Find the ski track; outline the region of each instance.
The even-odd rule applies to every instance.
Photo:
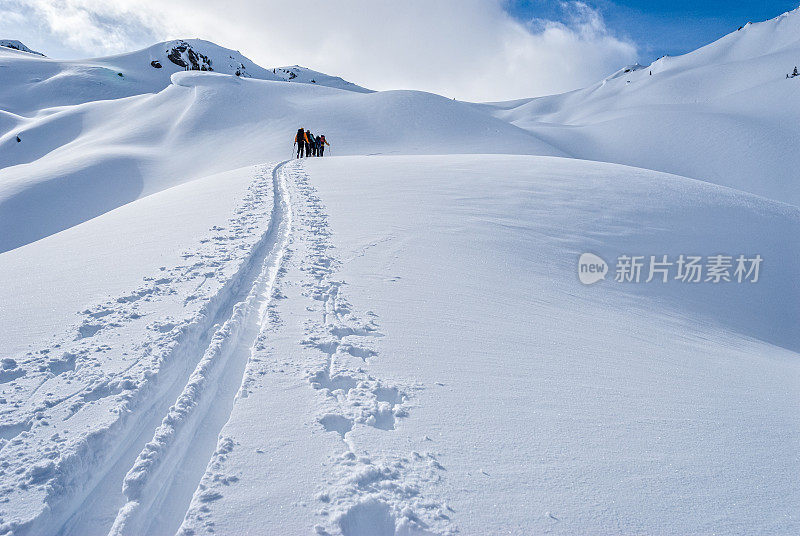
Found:
[[[34,487],[48,506],[41,514],[26,523],[7,518],[0,509],[0,534],[106,534],[126,498],[121,491],[128,470],[141,469],[138,456],[153,446],[152,438],[161,439],[165,423],[175,424],[176,411],[192,415],[188,427],[199,425],[209,400],[215,396],[231,399],[214,407],[229,408],[241,378],[235,371],[241,369],[242,342],[252,334],[253,323],[263,308],[262,288],[269,284],[277,249],[287,233],[285,187],[281,186],[278,166],[261,166],[237,211],[226,227],[214,226],[200,247],[181,256],[194,263],[163,270],[158,276],[145,278],[145,285],[130,294],[90,307],[81,313],[85,321],[38,354],[61,353],[38,372],[24,369],[32,351],[16,360],[3,360],[4,369],[22,370],[19,376],[30,381],[29,399],[16,401],[17,417],[4,415],[0,445],[0,474],[5,492],[29,492]],[[35,432],[48,433],[48,419],[68,421],[81,412],[103,416],[99,427],[76,437],[56,434],[46,439]],[[186,318],[148,320],[150,306],[177,294],[184,289]],[[47,391],[39,402],[41,387],[58,382],[77,385],[70,395],[54,400]],[[105,370],[99,361],[105,353],[131,356],[132,362],[120,370]],[[218,376],[214,360],[234,363],[208,396],[202,395],[209,378]],[[139,334],[133,348],[104,343],[118,339],[126,329]],[[208,430],[221,429],[225,415],[215,411],[207,417]],[[207,431],[206,444],[209,458],[216,442],[216,432]],[[198,481],[208,459],[200,467],[179,476],[182,483],[193,473]],[[25,463],[41,457],[42,445],[49,445],[43,463]],[[180,459],[179,449],[172,449],[169,460]],[[175,496],[189,501],[193,489]],[[273,209],[266,229],[264,214]],[[111,400],[116,406],[94,406]],[[198,397],[190,404],[189,393]],[[17,486],[7,477],[14,474]],[[175,530],[181,521],[173,520]]]
[[[316,502],[319,521],[308,529],[321,535],[452,534],[459,532],[450,518],[453,511],[436,493],[444,470],[432,452],[380,452],[371,456],[358,432],[363,426],[390,434],[409,413],[413,391],[420,386],[395,384],[369,375],[369,364],[380,357],[376,340],[380,336],[377,313],[357,311],[344,295],[345,282],[335,277],[343,261],[336,256],[324,207],[300,162],[262,167],[251,186],[251,192],[227,228],[214,226],[200,249],[183,255],[189,264],[166,269],[133,292],[83,310],[83,322],[43,352],[56,354],[40,372],[25,369],[26,359],[3,361],[4,377],[29,381],[28,401],[19,400],[16,420],[0,426],[0,458],[7,460],[16,455],[22,464],[42,447],[35,434],[51,418],[67,421],[84,412],[100,412],[109,422],[74,440],[57,437],[50,460],[17,471],[21,490],[40,485],[49,508],[28,523],[9,522],[0,515],[0,534],[121,535],[214,533],[213,503],[240,480],[226,469],[226,457],[235,447],[235,440],[223,433],[237,398],[246,396],[260,365],[276,358],[269,341],[283,326],[277,305],[284,285],[298,286],[309,304],[299,348],[318,354],[317,366],[295,372],[305,376],[318,401],[314,423],[320,433],[336,434],[340,440],[308,501]],[[186,317],[149,319],[148,305],[177,294],[185,292]],[[110,372],[92,354],[134,353],[131,363]],[[109,342],[126,330],[146,332],[134,348],[117,348]],[[57,401],[49,397],[49,386],[61,381],[77,383],[75,389]],[[266,198],[273,202],[268,227],[263,226]],[[251,236],[252,247],[243,251],[242,236]],[[223,268],[239,260],[235,273],[226,274]],[[117,405],[96,407],[109,399]]]
[[[151,440],[141,452],[123,481],[123,493],[128,501],[120,510],[109,533],[115,536],[158,533],[173,534],[180,526],[194,492],[217,446],[219,433],[230,416],[235,396],[240,388],[245,368],[263,325],[272,290],[291,228],[291,210],[281,164],[273,169],[274,204],[267,234],[252,254],[253,264],[261,267],[245,299],[234,305],[230,316],[215,333],[203,356],[177,400],[170,408]]]
[[[381,453],[371,457],[355,433],[362,427],[371,427],[382,433],[391,433],[409,413],[411,392],[419,386],[402,386],[376,378],[368,373],[369,364],[380,357],[375,340],[380,337],[378,315],[371,311],[360,314],[344,295],[345,282],[335,278],[342,261],[336,255],[324,206],[299,162],[286,167],[294,214],[292,236],[274,290],[275,297],[280,298],[299,286],[308,305],[300,347],[316,352],[318,364],[305,371],[298,369],[292,373],[306,375],[308,386],[317,393],[316,425],[320,431],[337,435],[341,440],[337,449],[330,454],[327,473],[321,473],[318,488],[314,490],[319,520],[309,531],[321,535],[370,536],[389,534],[453,534],[459,532],[450,519],[453,510],[437,497],[436,485],[443,477],[444,469],[430,452]],[[180,532],[184,536],[214,533],[216,525],[213,503],[233,491],[241,477],[225,463],[237,444],[234,437],[222,435],[211,462],[196,491]],[[294,364],[278,362],[281,356],[269,341],[283,326],[276,300],[268,311],[268,325],[262,332],[256,345],[257,352],[248,368],[239,396],[245,396],[261,375],[285,371]]]

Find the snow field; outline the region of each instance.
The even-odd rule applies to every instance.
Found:
[[[25,508],[34,515],[24,522],[5,526],[20,533],[106,533],[121,502],[123,478],[180,392],[209,343],[219,344],[219,337],[212,339],[214,328],[232,314],[235,304],[249,292],[248,284],[261,270],[261,263],[251,255],[267,251],[272,237],[264,216],[276,202],[272,196],[275,188],[270,165],[262,179],[249,168],[238,173],[250,184],[226,226],[216,225],[206,233],[177,235],[189,249],[176,256],[176,266],[155,268],[157,276],[147,278],[139,289],[84,310],[76,330],[55,338],[50,348],[38,353],[64,355],[37,373],[27,368],[29,358],[16,364],[24,376],[16,381],[15,397],[5,400],[16,410],[10,416],[20,424],[11,427],[1,452],[18,467],[34,464],[30,470],[16,471],[7,467],[7,474],[15,474],[19,484],[13,492],[27,496],[17,504],[30,504],[35,496],[49,507],[39,512]],[[159,202],[174,202],[170,190],[116,211],[148,214],[147,208],[164,208]],[[29,461],[43,447],[53,454],[44,465]],[[213,177],[233,189],[242,181],[230,181],[236,174]],[[202,182],[177,188],[178,195],[200,188]],[[161,252],[171,236],[163,237],[157,247]],[[80,236],[82,225],[69,231]],[[148,265],[134,255],[140,263],[137,271]],[[110,221],[117,215],[113,212],[104,217]],[[62,234],[50,239],[58,242]]]
[[[784,77],[797,62],[799,10],[744,28],[693,53],[621,70],[589,88],[564,95],[476,105],[416,91],[374,92],[305,68],[262,69],[237,52],[198,40],[168,42],[122,56],[65,62],[0,47],[0,222],[0,535],[315,534],[333,536],[485,534],[792,534],[800,532],[797,448],[800,444],[798,250],[798,80]],[[614,264],[620,256],[721,255],[763,258],[758,283],[614,282]],[[334,157],[287,162],[298,126],[327,135]],[[587,251],[609,262],[607,279],[586,287],[577,280],[577,257]],[[169,56],[213,68],[185,73]]]
[[[172,75],[172,84],[156,95],[146,94],[119,100],[92,102],[25,119],[17,130],[0,135],[0,159],[7,167],[0,168],[0,252],[16,248],[163,189],[212,174],[291,156],[292,137],[299,123],[329,136],[335,154],[406,152],[413,153],[468,152],[480,150],[503,153],[562,154],[525,131],[456,102],[435,95],[409,91],[364,94],[309,85],[245,79],[213,73],[181,72]],[[97,176],[107,177],[99,188]],[[23,141],[16,143],[17,133]]]
[[[793,233],[799,219],[793,208],[688,179],[619,166],[550,158],[467,155],[430,157],[358,157],[308,161],[287,171],[296,222],[262,336],[212,460],[182,525],[182,534],[268,530],[304,533],[313,522],[317,533],[341,535],[558,532],[692,532],[791,531],[797,521],[789,512],[799,489],[784,470],[792,465],[797,426],[793,388],[799,376],[794,352],[751,337],[735,319],[766,316],[775,341],[798,342],[781,317],[794,312],[791,300],[765,302],[765,309],[741,309],[743,287],[696,288],[696,300],[673,284],[648,289],[605,282],[587,288],[578,284],[575,262],[586,246],[603,254],[657,244],[669,252],[699,221],[728,214],[691,247],[716,247],[732,232],[731,243],[749,244],[748,234]],[[774,274],[753,287],[750,305],[782,288],[783,276]],[[765,257],[798,266],[778,238],[773,246],[762,242]],[[628,220],[641,226],[620,232]]]

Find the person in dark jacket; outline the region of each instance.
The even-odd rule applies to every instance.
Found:
[[[306,156],[312,156],[313,154],[314,138],[313,134],[309,131],[306,131]]]
[[[295,139],[295,143],[297,146],[297,158],[301,158],[304,156],[304,152],[308,142],[308,139],[306,133],[303,128],[299,128],[297,132]]]

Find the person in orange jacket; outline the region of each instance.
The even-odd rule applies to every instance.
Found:
[[[297,132],[295,139],[295,143],[297,146],[297,158],[300,158],[304,156],[304,150],[308,143],[308,138],[303,128],[299,128]]]
[[[326,145],[330,146],[325,137],[325,135],[321,135],[318,139],[319,139],[319,155],[320,157],[324,156],[324,151],[325,145]]]

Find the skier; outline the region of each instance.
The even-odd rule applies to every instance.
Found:
[[[318,137],[319,143],[319,155],[321,158],[324,154],[324,151],[325,145],[331,146],[330,145],[326,140],[326,139],[325,135],[322,135]]]
[[[297,132],[295,139],[295,143],[297,146],[297,158],[302,158],[304,155],[304,150],[307,144],[308,140],[306,133],[303,128],[299,128]]]

